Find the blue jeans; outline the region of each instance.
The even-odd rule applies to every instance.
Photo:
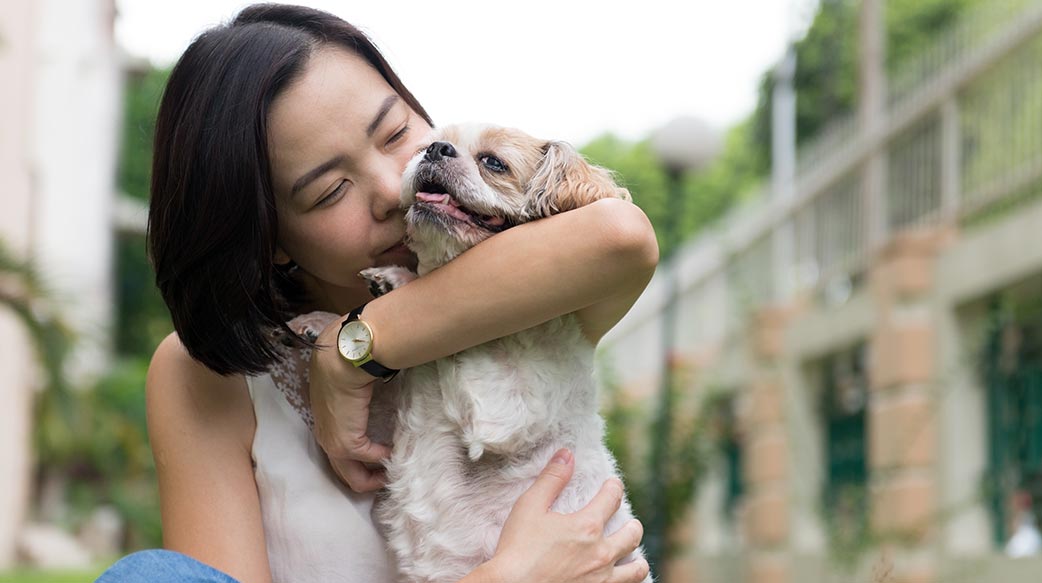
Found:
[[[95,583],[239,583],[234,578],[183,554],[166,550],[147,550],[134,553],[121,559],[99,576]]]

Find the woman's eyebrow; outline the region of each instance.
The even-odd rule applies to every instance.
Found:
[[[399,96],[395,93],[384,99],[379,110],[369,125],[366,130],[367,137],[372,137],[378,127],[389,112],[399,100]]]
[[[290,190],[290,196],[293,196],[317,178],[332,168],[344,162],[344,156],[337,156],[325,162],[306,173],[296,180]],[[385,98],[373,119],[366,129],[367,137],[372,137],[382,121],[399,100],[399,96],[395,93]]]
[[[292,186],[290,192],[291,198],[306,186],[325,173],[334,167],[343,163],[346,158],[341,155],[333,158],[325,162],[306,173],[296,180]]]

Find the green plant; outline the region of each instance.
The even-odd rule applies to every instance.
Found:
[[[666,452],[665,475],[661,477],[665,485],[664,511],[666,532],[672,532],[686,517],[711,460],[725,453],[725,442],[734,425],[730,420],[731,393],[709,385],[696,393],[691,372],[679,369],[674,376],[671,443],[672,447]],[[653,512],[650,499],[651,483],[648,460],[652,440],[656,437],[649,410],[652,404],[649,400],[639,400],[626,393],[619,384],[610,362],[602,358],[599,367],[599,376],[604,398],[602,413],[606,422],[606,444],[615,457],[626,487],[627,495],[636,516],[646,523]],[[667,537],[664,559],[678,553],[677,542]]]
[[[18,258],[0,242],[0,306],[6,307],[22,322],[29,334],[46,380],[34,399],[33,418],[36,488],[34,503],[40,504],[40,487],[50,479],[66,484],[64,495],[69,505],[69,514],[58,518],[73,528],[100,504],[113,504],[128,523],[126,544],[131,547],[156,546],[160,541],[158,509],[155,490],[155,472],[147,440],[143,387],[148,364],[143,358],[120,361],[92,387],[74,387],[64,369],[76,337],[59,314],[39,271],[32,261]]]
[[[65,451],[75,439],[77,427],[71,421],[76,418],[74,397],[65,369],[65,364],[73,346],[74,336],[70,327],[66,325],[58,314],[36,266],[33,261],[16,257],[4,243],[0,242],[0,304],[16,316],[28,332],[45,377],[44,389],[34,401],[34,443],[45,450],[56,453]]]

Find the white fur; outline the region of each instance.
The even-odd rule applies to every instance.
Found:
[[[389,488],[374,510],[407,582],[455,582],[492,557],[509,511],[559,448],[568,447],[575,455],[575,473],[553,508],[560,512],[574,512],[586,506],[608,478],[620,476],[613,458],[604,444],[604,423],[598,412],[598,391],[593,375],[594,347],[585,339],[574,315],[566,315],[525,331],[487,343],[425,365],[404,371],[391,457],[387,465]],[[423,229],[409,241],[420,258],[420,275],[438,267],[475,243],[460,233]],[[633,516],[626,500],[605,527],[606,535],[615,532]],[[487,186],[464,178],[473,201],[485,198]],[[409,178],[416,170],[416,160],[409,165],[403,201],[410,205]],[[643,556],[640,548],[622,562]]]

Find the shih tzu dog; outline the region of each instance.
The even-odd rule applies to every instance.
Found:
[[[574,475],[552,509],[566,514],[585,507],[608,478],[619,475],[614,459],[604,444],[604,423],[598,412],[597,388],[593,377],[595,348],[584,337],[574,316],[568,315],[404,372],[393,439],[393,453],[387,465],[389,487],[374,510],[406,581],[455,582],[493,556],[504,523],[512,507],[560,447],[572,449],[576,463]],[[572,209],[609,196],[629,200],[629,192],[616,184],[607,170],[591,165],[567,143],[539,140],[511,128],[464,125],[440,129],[433,143],[410,162],[403,178],[402,206],[406,208],[407,243],[417,256],[419,277],[436,269],[476,244],[510,227]],[[377,295],[404,284],[418,275],[403,268],[373,268],[362,273]],[[616,531],[633,516],[626,500],[605,527],[606,535]],[[640,548],[622,563],[642,556]]]

